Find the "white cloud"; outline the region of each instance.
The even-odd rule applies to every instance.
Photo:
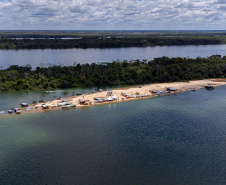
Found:
[[[210,0],[206,1],[200,0],[120,0],[55,0],[7,0],[3,1],[0,1],[0,29],[226,29],[222,27],[226,22],[226,14],[224,13],[226,9],[226,1],[222,0]]]

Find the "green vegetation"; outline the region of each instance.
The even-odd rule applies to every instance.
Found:
[[[45,49],[49,48],[54,49],[79,48],[108,48],[131,47],[145,47],[149,46],[178,45],[199,45],[216,44],[220,44],[224,43],[222,38],[216,37],[209,37],[199,36],[197,37],[148,37],[142,38],[144,37],[134,38],[110,38],[84,37],[80,39],[23,39],[19,40],[13,39],[0,39],[0,49]]]
[[[50,48],[54,49],[73,48],[107,48],[130,47],[145,47],[149,46],[178,45],[195,45],[218,44],[226,44],[226,31],[0,31],[0,49],[43,49]]]
[[[199,57],[195,59],[187,58],[167,58],[169,57],[156,58],[151,61],[142,60],[124,61],[114,61],[111,63],[105,63],[79,64],[72,66],[55,65],[46,67],[38,67],[33,71],[31,65],[21,66],[14,65],[4,70],[0,70],[0,91],[8,91],[27,90],[42,89],[63,88],[83,86],[103,86],[124,85],[143,84],[159,82],[187,81],[189,80],[213,78],[226,78],[226,57],[220,58],[222,57],[216,55],[206,58]]]

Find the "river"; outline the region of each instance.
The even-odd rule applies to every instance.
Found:
[[[0,117],[0,184],[14,185],[45,184],[52,185],[59,184],[63,185],[76,184],[104,184],[108,185],[121,184],[128,184],[132,185],[143,184],[203,184],[207,185],[218,184],[225,184],[226,148],[226,116],[225,112],[226,86],[222,86],[210,91],[203,89],[165,96],[140,100],[65,110],[59,110],[47,112],[4,116]],[[14,104],[14,99],[8,98],[8,103]],[[4,100],[6,96],[0,96],[0,102]]]
[[[191,45],[187,46],[166,46],[144,47],[118,48],[100,49],[44,49],[18,50],[0,50],[0,64],[3,68],[7,68],[11,65],[24,65],[31,64],[34,68],[38,66],[42,63],[47,67],[47,64],[56,65],[62,64],[67,66],[76,63],[88,63],[107,62],[111,62],[114,60],[134,60],[138,59],[142,60],[144,59],[151,60],[157,57],[167,56],[170,57],[186,57],[195,58],[199,56],[202,57],[207,57],[212,55],[219,54],[223,56],[225,55],[226,45]]]

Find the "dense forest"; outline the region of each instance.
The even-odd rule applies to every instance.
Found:
[[[207,58],[196,57],[196,59],[188,58],[170,58],[166,57],[156,58],[150,61],[143,60],[123,61],[114,61],[109,63],[76,64],[72,66],[54,65],[47,65],[46,67],[42,64],[33,71],[31,65],[22,66],[13,65],[5,69],[0,69],[0,91],[28,90],[41,89],[63,88],[85,86],[102,86],[125,85],[144,84],[161,82],[185,81],[198,79],[217,78],[226,78],[226,57],[221,58],[218,54]]]
[[[25,30],[17,31],[0,31],[0,49],[45,49],[49,48],[53,49],[76,48],[108,48],[131,47],[139,47],[171,45],[196,45],[219,44],[226,44],[226,31],[148,31],[136,30],[126,31],[121,30],[111,31],[59,31],[44,31],[40,30],[34,31]]]
[[[76,48],[108,48],[131,47],[145,47],[149,46],[178,45],[198,45],[217,44],[221,44],[225,41],[220,37],[215,37],[199,36],[195,37],[191,36],[185,37],[124,37],[120,38],[116,37],[107,37],[99,36],[101,37],[93,36],[94,37],[88,36],[90,37],[67,38],[61,39],[63,38],[35,38],[37,39],[31,38],[16,39],[8,38],[0,38],[0,49],[45,49],[49,48],[53,49]]]

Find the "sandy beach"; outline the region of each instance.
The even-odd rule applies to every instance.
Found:
[[[135,86],[127,88],[112,90],[112,93],[111,97],[113,96],[118,97],[113,101],[97,102],[93,99],[96,98],[100,98],[104,99],[108,98],[107,91],[98,92],[90,94],[88,94],[77,96],[63,98],[56,100],[44,102],[49,106],[49,109],[47,109],[43,110],[41,107],[42,103],[41,103],[34,105],[29,106],[31,107],[39,107],[26,112],[39,112],[41,111],[61,109],[61,107],[51,107],[51,105],[57,105],[63,101],[61,100],[68,101],[69,101],[76,104],[76,107],[80,107],[98,105],[118,102],[129,101],[146,98],[150,98],[158,96],[168,95],[187,91],[196,90],[203,88],[204,88],[204,86],[208,84],[214,87],[224,85],[226,85],[226,79],[206,79],[204,80],[198,80],[186,82],[159,83],[151,84],[150,84],[139,86]],[[178,89],[175,92],[173,91],[166,93],[167,88],[174,88]],[[88,105],[80,104],[80,99],[87,100]],[[157,94],[151,91],[155,90],[159,92],[163,92],[165,93]],[[126,94],[129,96],[124,96],[121,94]]]

